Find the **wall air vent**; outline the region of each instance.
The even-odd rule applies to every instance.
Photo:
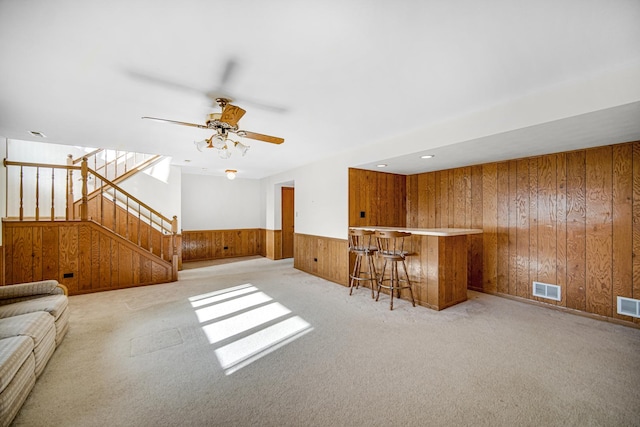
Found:
[[[557,301],[561,301],[561,290],[560,286],[542,283],[533,281],[533,296],[541,297],[542,298],[551,299]]]
[[[619,314],[626,315],[638,318],[640,318],[640,300],[622,297],[618,296],[617,299],[617,313]]]

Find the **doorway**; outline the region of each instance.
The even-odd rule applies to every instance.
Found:
[[[294,239],[295,219],[294,196],[294,187],[282,187],[281,199],[282,207],[282,258],[294,258]]]

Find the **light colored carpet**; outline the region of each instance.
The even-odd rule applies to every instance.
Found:
[[[272,261],[261,257],[184,270],[175,283],[70,297],[71,323],[69,333],[54,355],[16,419],[16,426],[388,426],[463,425],[486,426],[640,426],[640,330],[470,291],[468,302],[437,312],[399,300],[390,312],[386,296],[376,303],[365,288],[348,295],[348,289],[295,270],[290,260]]]

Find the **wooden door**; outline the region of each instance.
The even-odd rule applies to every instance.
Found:
[[[290,187],[282,187],[282,235],[282,258],[290,258],[294,257],[294,220],[295,216],[294,205],[294,188]]]

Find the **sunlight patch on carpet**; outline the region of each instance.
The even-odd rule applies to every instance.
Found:
[[[189,300],[208,340],[211,345],[221,344],[214,352],[220,364],[227,376],[313,330],[312,326],[304,320],[251,284],[246,284],[205,294],[190,297]]]
[[[221,303],[214,305],[212,305],[196,310],[196,314],[200,323],[205,323],[237,312],[241,310],[262,304],[271,301],[272,299],[262,292],[258,292],[246,296]]]
[[[298,316],[296,316],[285,320],[215,350],[216,355],[222,367],[228,375],[234,372],[296,339],[312,330],[311,325]]]
[[[257,291],[257,288],[249,284],[247,284],[221,290],[188,298],[193,308],[199,307],[232,298],[240,295]]]

